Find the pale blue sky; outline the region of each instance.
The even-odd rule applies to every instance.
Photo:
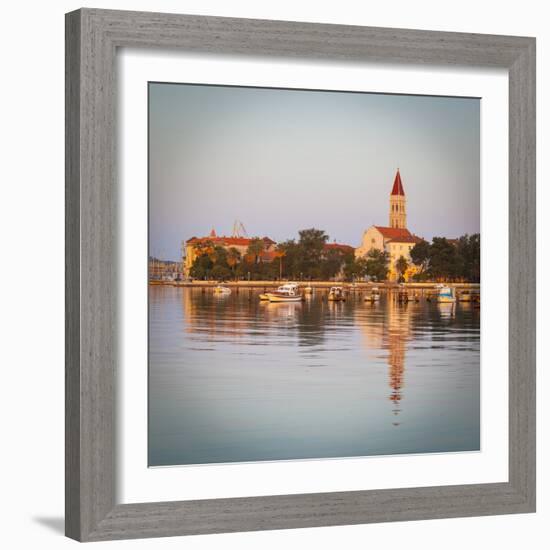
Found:
[[[364,229],[373,224],[388,225],[389,195],[398,166],[407,198],[408,229],[430,240],[434,235],[452,237],[480,231],[480,99],[267,89],[152,83],[149,87],[149,202],[150,254],[169,259],[178,259],[181,240],[206,235],[214,227],[219,234],[230,235],[234,220],[242,220],[250,236],[268,236],[277,241],[295,237],[299,229],[314,227],[326,230],[331,239],[358,247]]]

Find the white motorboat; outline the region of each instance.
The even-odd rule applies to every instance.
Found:
[[[345,301],[345,298],[343,288],[340,286],[334,286],[330,288],[328,298],[329,301]]]
[[[278,287],[276,291],[266,293],[267,296],[270,302],[297,302],[302,301],[303,295],[299,291],[299,287],[297,283],[287,283],[279,287]]]
[[[373,287],[370,292],[365,298],[365,301],[374,302],[378,302],[380,299],[380,292],[378,288],[377,287]]]
[[[456,293],[454,287],[443,286],[439,288],[437,296],[437,303],[456,303]]]
[[[223,295],[227,295],[231,294],[231,289],[227,287],[221,285],[217,285],[214,289],[214,294]]]

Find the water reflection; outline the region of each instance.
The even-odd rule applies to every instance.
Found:
[[[365,337],[364,342],[367,349],[376,349],[383,350],[388,367],[388,375],[390,392],[389,399],[392,405],[392,414],[397,417],[401,411],[403,394],[406,350],[411,334],[411,311],[408,304],[400,303],[395,294],[389,293],[383,297],[381,302],[369,304],[366,312],[359,308],[356,311],[358,323],[361,327]],[[395,419],[392,424],[397,427],[400,423]]]
[[[301,303],[271,303],[258,300],[261,289],[233,291],[230,295],[214,295],[211,290],[154,286],[150,287],[149,392],[149,462],[153,465],[327,457],[479,449],[479,311],[469,304],[399,303],[392,294],[383,294],[379,303],[364,302],[360,293],[350,295],[345,302],[329,302],[325,291],[318,291]]]

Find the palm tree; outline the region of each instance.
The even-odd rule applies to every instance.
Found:
[[[256,238],[251,239],[247,251],[247,255],[254,258],[254,263],[257,265],[260,254],[265,250],[265,244],[262,238],[254,237]]]
[[[400,282],[403,278],[404,280],[404,275],[407,270],[409,266],[408,261],[402,256],[401,255],[397,261],[396,260],[395,267],[400,276],[399,278]]]
[[[233,272],[234,278],[235,276],[235,267],[240,260],[241,258],[241,254],[237,248],[233,247],[230,247],[227,253],[227,264],[229,265]]]
[[[284,256],[286,256],[286,251],[285,247],[278,245],[275,251],[275,257],[278,257],[280,265],[279,266],[279,279],[282,280],[282,272],[283,268],[282,261]]]

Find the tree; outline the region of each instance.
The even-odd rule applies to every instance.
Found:
[[[471,282],[479,282],[480,278],[480,235],[479,233],[471,235],[465,234],[459,238],[457,246],[457,253],[459,258],[460,268],[460,276]]]
[[[325,251],[320,262],[320,277],[324,280],[329,280],[335,278],[341,271],[343,267],[346,278],[353,277],[355,272],[355,267],[351,268],[355,260],[353,252],[349,253],[339,248],[330,248],[329,250]]]
[[[279,270],[279,274],[278,278],[282,280],[283,274],[283,258],[285,257],[286,253],[285,248],[278,245],[276,248],[274,256],[276,258],[278,258]]]
[[[347,281],[351,281],[360,278],[364,277],[367,273],[367,265],[368,261],[364,258],[356,258],[352,255],[346,257],[343,269],[345,278]]]
[[[299,273],[300,253],[300,248],[293,238],[278,244],[277,249],[277,253],[280,254],[280,260],[282,263],[282,272],[283,277],[292,278],[296,278]]]
[[[399,282],[403,282],[405,273],[410,265],[404,256],[400,256],[398,260],[396,261],[395,266],[396,269],[399,274]]]
[[[410,252],[411,259],[414,264],[420,268],[420,273],[425,273],[429,269],[430,249],[430,245],[427,241],[423,240],[414,245]]]
[[[259,260],[261,254],[265,248],[265,244],[264,240],[258,237],[254,237],[250,242],[246,252],[247,256],[253,259],[255,264],[257,264]]]
[[[230,277],[232,273],[230,269],[227,267],[223,265],[214,265],[210,273],[210,276],[215,279],[220,280],[224,280]]]
[[[366,255],[366,275],[378,281],[382,281],[387,279],[389,256],[387,252],[372,248]]]
[[[460,260],[457,251],[457,247],[455,246],[445,238],[439,237],[434,237],[430,249],[430,274],[436,279],[451,279],[460,275]]]
[[[304,274],[307,278],[319,278],[321,274],[320,268],[323,255],[325,249],[325,245],[329,237],[324,230],[320,230],[315,228],[310,228],[299,231],[299,239],[298,243],[300,256],[299,271]]]
[[[227,252],[227,263],[229,267],[233,273],[233,276],[235,276],[235,268],[241,259],[241,254],[237,248],[233,247],[231,247]]]
[[[191,277],[198,279],[207,279],[214,265],[211,259],[207,253],[203,253],[195,258],[195,259],[190,270]]]
[[[219,246],[215,246],[211,251],[209,255],[213,263],[217,265],[224,266],[228,266],[227,260],[228,258],[228,251],[223,247]]]

